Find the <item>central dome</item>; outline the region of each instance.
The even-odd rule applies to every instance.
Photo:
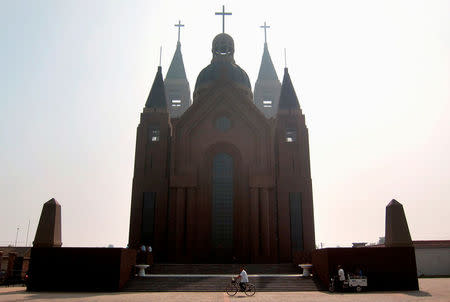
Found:
[[[234,59],[233,57],[234,53],[234,42],[231,36],[227,34],[223,33],[218,35],[214,38],[212,45],[213,59],[214,62],[214,57],[220,58],[226,56],[230,57],[230,55],[234,63]]]
[[[198,89],[207,87],[212,82],[222,78],[226,78],[247,88],[251,91],[251,85],[248,76],[245,71],[236,64],[234,60],[234,42],[231,36],[225,33],[221,33],[215,37],[212,43],[212,51],[213,57],[210,64],[201,71],[197,79],[194,92],[194,95]]]

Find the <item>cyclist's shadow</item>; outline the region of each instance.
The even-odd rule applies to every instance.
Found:
[[[242,294],[243,295],[239,295],[237,294],[233,296],[229,296],[230,299],[235,299],[246,298],[250,298],[253,296],[246,296],[244,292],[237,292]]]

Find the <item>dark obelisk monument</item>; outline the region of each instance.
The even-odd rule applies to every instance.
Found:
[[[402,204],[394,199],[386,206],[386,215],[385,238],[385,247],[412,246],[412,242],[406,218]]]
[[[44,204],[41,214],[38,227],[36,232],[35,239],[33,243],[33,247],[61,247],[62,244],[61,239],[61,205],[53,198]]]

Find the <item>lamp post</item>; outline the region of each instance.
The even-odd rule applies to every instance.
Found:
[[[15,246],[17,246],[17,241],[18,237],[19,227],[17,227],[16,236],[15,242]]]

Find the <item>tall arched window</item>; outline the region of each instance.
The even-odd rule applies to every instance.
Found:
[[[303,251],[303,230],[302,207],[302,197],[300,192],[289,192],[290,212],[291,236],[291,244],[292,252]]]
[[[219,153],[213,157],[212,202],[212,244],[215,249],[232,250],[233,234],[233,158],[229,155],[225,153]]]

